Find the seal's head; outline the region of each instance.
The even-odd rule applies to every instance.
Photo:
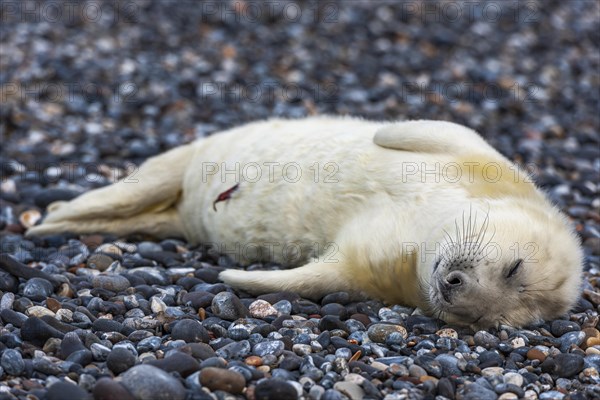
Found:
[[[446,232],[446,238],[437,259],[433,261],[433,271],[428,286],[428,297],[432,311],[447,321],[468,324],[475,328],[483,328],[500,325],[523,326],[544,319],[555,318],[567,312],[577,300],[581,283],[582,251],[577,238],[569,227],[566,218],[552,208],[529,207],[525,202],[517,207],[496,207],[478,222],[476,216],[468,212],[455,221],[453,233]]]

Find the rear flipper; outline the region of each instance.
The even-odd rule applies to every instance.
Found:
[[[334,263],[314,262],[295,269],[272,271],[257,271],[225,270],[219,274],[219,278],[227,284],[233,287],[238,288],[253,294],[268,293],[282,291],[294,292],[306,298],[319,299],[327,294],[339,291],[357,292],[352,282],[352,277],[348,275],[348,271],[342,263]]]
[[[194,145],[186,145],[171,150],[161,155],[151,158],[141,165],[139,169],[126,178],[109,186],[90,191],[68,202],[55,202],[48,207],[48,214],[41,225],[30,228],[27,232],[26,236],[49,234],[68,231],[75,233],[110,233],[120,235],[135,233],[145,233],[158,237],[183,236],[183,229],[174,207],[182,192],[183,177],[193,153]]]

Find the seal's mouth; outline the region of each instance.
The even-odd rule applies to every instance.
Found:
[[[430,298],[435,309],[439,314],[441,318],[449,322],[473,326],[475,326],[485,319],[485,314],[475,313],[471,306],[461,305],[461,301],[460,294],[455,293],[451,293],[444,289],[442,283],[434,277],[434,282],[430,287]]]

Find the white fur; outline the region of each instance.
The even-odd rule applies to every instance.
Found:
[[[316,117],[297,120],[275,119],[248,124],[181,147],[147,161],[132,178],[138,183],[121,182],[86,194],[66,204],[54,205],[43,224],[31,229],[27,234],[44,234],[64,230],[79,232],[103,231],[119,234],[142,232],[161,237],[179,235],[194,243],[211,243],[240,262],[271,261],[303,267],[287,271],[253,272],[227,270],[220,275],[225,282],[252,292],[290,290],[315,298],[336,290],[361,291],[386,300],[415,306],[465,322],[483,312],[485,325],[503,322],[519,325],[564,313],[575,301],[580,280],[581,250],[565,220],[523,174],[472,130],[456,124],[440,121],[374,122],[351,118]],[[474,298],[460,297],[455,304],[474,304],[475,311],[439,306],[432,281],[450,270],[444,266],[433,274],[433,265],[443,251],[435,245],[446,241],[445,231],[453,232],[465,212],[478,216],[480,223],[487,215],[498,236],[494,239],[504,254],[493,263],[483,264],[473,271],[486,290],[469,290]],[[538,263],[528,262],[517,284],[507,285],[502,274],[515,257],[509,250],[513,243],[535,242],[541,247]],[[239,188],[213,209],[215,198],[239,183]],[[536,291],[521,295],[520,289],[535,282]],[[293,259],[287,250],[300,248],[301,256]],[[298,182],[292,182],[298,167],[302,174]],[[489,173],[501,171],[499,180]],[[241,172],[224,174],[223,169]],[[263,174],[255,180],[256,170]]]

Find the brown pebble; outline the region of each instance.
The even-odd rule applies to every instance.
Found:
[[[245,363],[248,365],[256,367],[262,365],[262,358],[258,356],[250,356],[245,359]]]
[[[93,234],[95,235],[86,235],[81,237],[80,241],[84,244],[92,251],[96,250],[103,243],[104,239],[103,235],[99,235]]]
[[[458,334],[454,329],[450,328],[444,328],[436,332],[437,335],[441,337],[451,338],[454,339],[458,339]]]
[[[94,253],[88,258],[87,263],[87,267],[91,269],[95,269],[100,271],[104,271],[114,262],[113,258],[108,255],[100,253]]]
[[[40,211],[33,209],[31,210],[27,210],[21,213],[19,217],[19,221],[22,226],[26,228],[29,228],[33,226],[41,219],[41,215]]]
[[[213,391],[222,390],[234,394],[241,394],[246,385],[245,378],[241,374],[233,371],[220,368],[208,367],[201,370],[200,379],[200,383]]]
[[[57,292],[58,296],[69,298],[73,298],[74,296],[74,291],[69,284],[65,283],[62,283],[59,288]]]
[[[61,306],[60,302],[53,298],[47,298],[46,301],[46,307],[55,313],[61,308]]]
[[[361,350],[359,350],[350,358],[349,362],[356,361],[360,358],[362,354]]]
[[[358,314],[354,314],[349,318],[356,320],[360,322],[366,327],[370,324],[371,324],[371,321],[369,317],[365,314],[357,313]]]
[[[133,400],[134,397],[123,385],[116,381],[109,378],[100,378],[94,387],[93,394],[95,400]]]
[[[432,376],[424,375],[426,376],[422,376],[419,378],[420,382],[431,381],[437,384],[438,380],[438,379]]]
[[[262,365],[256,368],[257,370],[262,372],[265,373],[265,374],[270,372],[271,368],[267,365]]]
[[[591,302],[596,306],[600,305],[600,293],[586,289],[583,292],[583,297],[584,297]]]
[[[546,355],[541,351],[540,350],[535,348],[531,348],[527,353],[527,358],[530,360],[538,360],[542,362],[546,359]]]

